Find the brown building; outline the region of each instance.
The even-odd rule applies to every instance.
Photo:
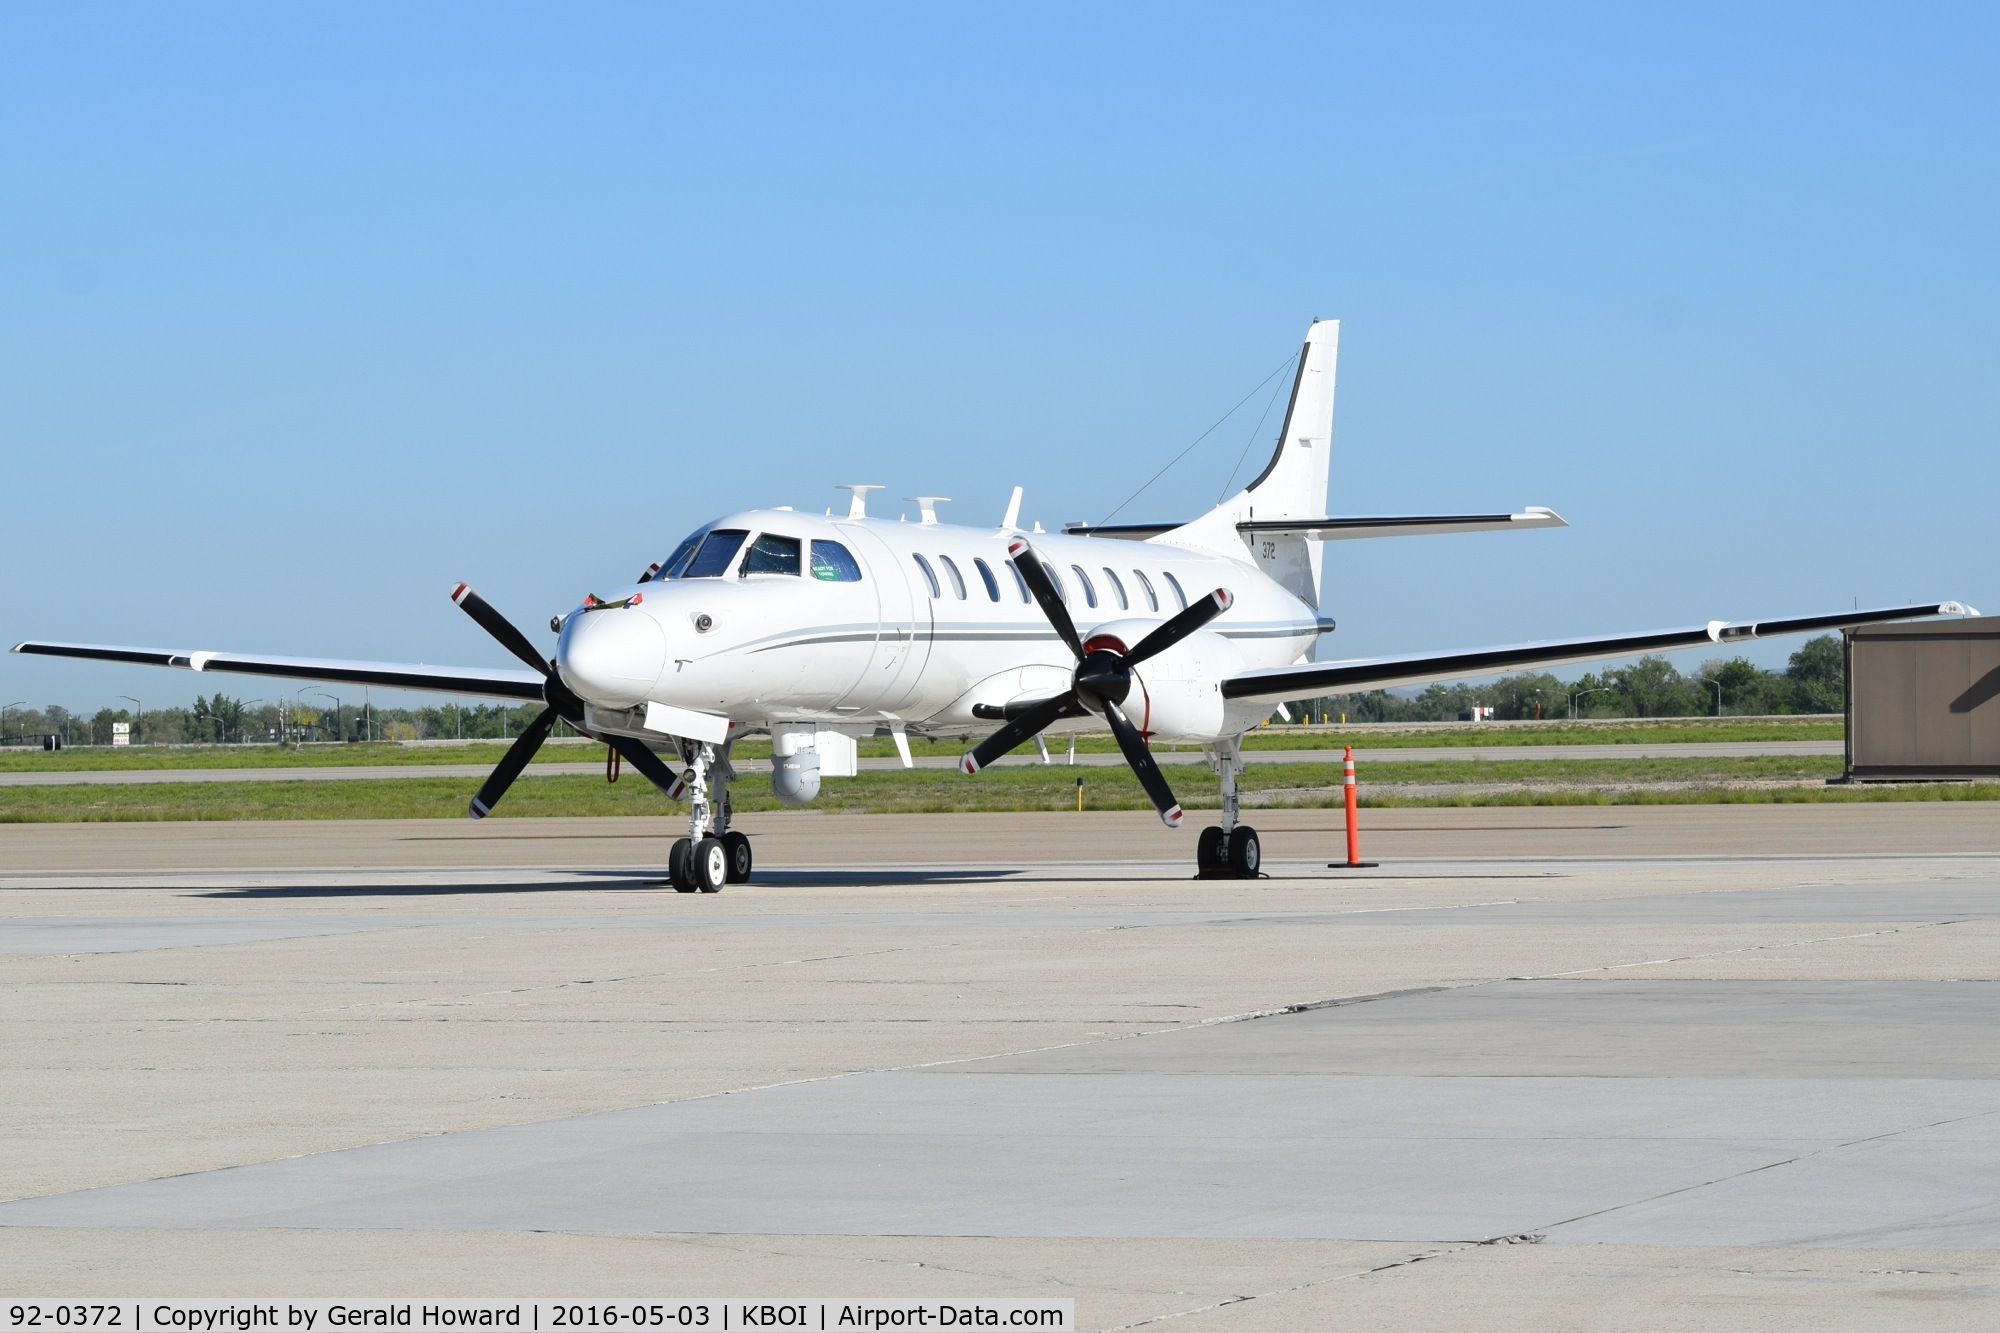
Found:
[[[1868,626],[1846,632],[1846,767],[1848,780],[1947,780],[2000,777],[2000,616]]]

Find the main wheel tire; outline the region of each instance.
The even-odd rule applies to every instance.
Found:
[[[684,837],[679,839],[671,846],[668,859],[668,878],[675,890],[682,893],[695,893],[698,889],[691,868],[691,855],[694,844],[692,840]]]
[[[1258,874],[1261,862],[1261,851],[1259,839],[1255,830],[1247,825],[1239,825],[1229,834],[1227,855],[1229,868],[1238,875],[1252,878]]]
[[[711,894],[720,892],[728,880],[729,858],[728,851],[720,839],[706,836],[694,845],[689,862],[694,882],[700,892]]]
[[[753,856],[749,839],[745,834],[735,831],[724,832],[720,839],[727,854],[727,880],[731,883],[745,883],[751,879]]]
[[[1227,858],[1223,830],[1218,826],[1207,826],[1200,832],[1197,847],[1197,871],[1206,872],[1226,868]]]

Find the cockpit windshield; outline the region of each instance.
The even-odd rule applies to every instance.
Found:
[[[707,532],[700,546],[675,578],[719,578],[727,569],[748,535],[747,530],[717,529]]]

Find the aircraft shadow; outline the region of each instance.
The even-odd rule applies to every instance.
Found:
[[[871,870],[860,868],[850,870],[833,868],[788,870],[780,869],[756,871],[749,887],[753,889],[759,885],[793,887],[847,887],[997,882],[1024,874],[1021,869],[965,868]]]
[[[213,890],[194,896],[230,900],[259,900],[463,896],[489,896],[536,893],[571,893],[583,888],[613,887],[609,885],[581,886],[572,882],[562,883],[490,883],[376,884],[266,886]],[[664,888],[664,881],[628,875],[623,886],[633,890]]]
[[[305,885],[261,886],[207,891],[194,896],[227,900],[467,897],[538,893],[574,893],[581,889],[620,888],[632,891],[673,892],[665,877],[621,871],[582,871],[577,874],[599,881],[585,886],[574,881],[525,883],[494,882],[474,883]],[[753,892],[760,887],[854,887],[999,882],[1024,873],[1018,869],[972,868],[942,869],[852,870],[840,869],[763,870],[756,873],[750,885],[730,885],[730,892]]]

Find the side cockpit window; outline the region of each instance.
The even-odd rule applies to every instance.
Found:
[[[739,578],[755,575],[775,575],[798,576],[802,573],[801,554],[802,543],[799,538],[764,532],[752,543],[739,572]]]
[[[641,582],[679,577],[706,533],[707,529],[699,529],[681,542],[667,559],[651,571],[647,580],[642,578]]]
[[[681,573],[676,578],[718,578],[726,571],[749,534],[746,530],[717,529],[707,533]]]
[[[859,582],[862,578],[861,569],[846,545],[829,540],[815,539],[811,543],[811,573],[813,578],[824,581]]]

